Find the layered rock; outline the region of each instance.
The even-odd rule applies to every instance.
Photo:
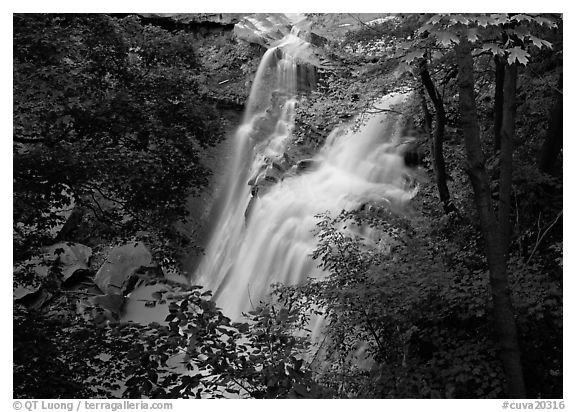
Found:
[[[213,24],[228,25],[232,25],[237,23],[247,14],[241,13],[141,13],[140,15],[144,17],[151,18],[169,19],[182,24],[215,23]]]
[[[257,44],[268,49],[273,44],[289,34],[292,28],[292,22],[285,14],[279,14],[255,14],[245,17],[234,26],[234,34],[239,39],[251,43]]]
[[[192,31],[201,34],[205,34],[216,31],[231,30],[235,24],[248,14],[242,13],[140,13],[139,16],[147,23],[154,24],[169,30],[181,30]]]

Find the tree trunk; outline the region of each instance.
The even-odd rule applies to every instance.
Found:
[[[557,158],[562,148],[563,140],[563,96],[561,91],[562,89],[562,73],[559,80],[557,94],[555,103],[551,111],[550,120],[545,140],[543,144],[542,144],[539,168],[541,171],[546,173],[551,174]]]
[[[495,68],[495,83],[494,106],[494,153],[496,153],[500,150],[501,144],[501,132],[503,117],[503,91],[505,72],[505,62],[503,58],[498,55],[494,56]]]
[[[500,131],[501,146],[500,147],[500,175],[499,188],[498,219],[502,235],[503,244],[502,245],[506,258],[510,241],[511,227],[510,215],[511,205],[512,176],[513,154],[513,142],[515,133],[516,99],[517,64],[506,65],[503,88],[502,125]]]
[[[431,146],[432,150],[433,164],[440,201],[442,202],[445,213],[456,212],[456,209],[450,198],[450,193],[447,184],[447,177],[443,149],[444,132],[446,123],[446,115],[442,99],[435,86],[428,70],[426,61],[424,58],[420,64],[420,77],[423,85],[426,89],[434,106],[436,123]]]
[[[485,165],[485,161],[481,146],[480,135],[474,91],[473,61],[470,44],[465,36],[462,36],[456,50],[458,65],[458,77],[461,123],[467,157],[467,163],[466,167],[474,192],[476,206],[479,214],[481,230],[484,238],[486,254],[490,276],[490,281],[493,304],[494,325],[500,349],[500,355],[503,367],[507,380],[507,396],[514,398],[524,398],[526,395],[514,314],[509,292],[506,256],[506,234],[500,230],[500,226],[492,207],[489,181]],[[512,106],[513,102],[507,101],[506,107]],[[512,84],[508,83],[507,90],[511,89]],[[505,175],[509,172],[506,168]]]
[[[432,116],[428,108],[427,102],[425,97],[423,88],[421,86],[418,90],[420,98],[421,106],[423,112],[424,118],[424,125],[425,131],[432,142],[432,133]]]

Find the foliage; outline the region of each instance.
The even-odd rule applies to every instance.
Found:
[[[458,32],[463,30],[468,40],[472,43],[483,40],[480,51],[487,51],[494,55],[500,55],[506,58],[508,64],[518,63],[526,66],[530,56],[529,47],[552,47],[551,42],[536,37],[532,29],[537,25],[549,28],[557,28],[556,17],[534,16],[523,14],[437,14],[429,19],[418,31],[418,33],[430,33],[442,47],[449,47],[454,43],[459,43]]]
[[[319,245],[314,256],[329,273],[328,278],[284,290],[283,295],[295,294],[322,309],[327,318],[325,356],[336,366],[318,379],[343,395],[358,397],[462,397],[497,396],[500,392],[500,374],[492,342],[483,335],[482,321],[487,316],[483,309],[486,299],[484,282],[475,275],[455,274],[451,277],[438,257],[440,250],[425,239],[430,233],[418,233],[407,219],[395,216],[382,208],[375,212],[345,212],[334,219],[323,217],[319,225]],[[367,240],[345,233],[348,228],[356,225],[369,225],[379,240],[376,244],[367,244]],[[348,355],[358,350],[359,341],[365,343],[364,355],[373,366],[361,368]],[[478,294],[478,301],[463,300],[459,297],[469,295],[471,290]],[[382,246],[386,246],[387,252],[381,250]]]
[[[444,216],[440,214],[410,218],[393,215],[385,209],[374,207],[362,211],[344,212],[334,218],[323,215],[319,221],[318,244],[314,257],[329,274],[326,278],[295,286],[283,286],[276,292],[281,299],[297,301],[308,314],[322,313],[326,320],[324,332],[328,338],[317,348],[318,354],[332,368],[316,370],[318,382],[336,391],[339,397],[416,398],[489,398],[503,396],[504,380],[491,327],[491,312],[485,261],[481,257],[482,244],[476,228],[454,215]],[[530,387],[535,396],[557,396],[560,378],[558,350],[561,343],[561,313],[558,309],[558,284],[553,280],[543,280],[535,274],[542,268],[538,264],[529,272],[513,267],[515,299],[521,333],[531,344],[525,350],[527,373],[532,377]],[[545,350],[549,357],[537,360],[532,358],[540,350]],[[552,333],[546,336],[538,335],[545,322]],[[429,186],[424,189],[424,196],[432,197],[433,187]],[[359,227],[370,228],[367,235],[359,236]]]
[[[287,398],[320,397],[326,394],[310,378],[310,373],[301,357],[305,349],[305,340],[291,335],[294,315],[285,308],[273,306],[260,307],[243,323],[233,323],[223,315],[210,298],[211,293],[194,286],[178,285],[168,281],[158,280],[165,287],[151,296],[150,302],[169,304],[169,314],[165,322],[142,325],[130,322],[110,321],[98,324],[69,310],[75,298],[65,291],[58,293],[44,311],[28,311],[16,304],[14,315],[14,396],[21,398],[113,398],[117,397],[140,398],[219,398],[224,397]]]
[[[483,130],[490,130],[493,116],[491,53],[505,55],[510,62],[525,63],[529,53],[537,68],[552,54],[539,48],[562,48],[556,34],[541,27],[555,27],[554,17],[506,16],[496,22],[496,16],[465,16],[466,22],[457,15],[410,17],[405,39],[382,51],[383,55],[393,53],[400,62],[412,64],[427,56],[446,107],[448,123],[446,157],[452,169],[450,179],[461,216],[437,216],[429,184],[425,184],[413,206],[427,215],[425,219],[412,219],[416,236],[424,246],[419,248],[405,240],[396,245],[397,238],[391,238],[395,265],[381,265],[386,253],[374,248],[370,241],[352,236],[342,228],[348,215],[320,221],[319,246],[314,255],[331,274],[325,279],[285,290],[282,296],[293,293],[313,310],[324,310],[330,324],[326,329],[330,340],[326,355],[339,366],[318,378],[330,382],[340,395],[376,397],[491,397],[504,395],[504,377],[499,364],[492,328],[491,302],[488,295],[487,270],[466,174],[463,149],[458,134],[458,93],[454,85],[455,64],[450,45],[460,40],[450,30],[456,32],[469,23],[471,41],[477,41],[478,104]],[[528,391],[532,396],[558,396],[561,392],[561,276],[561,230],[557,220],[561,217],[561,180],[540,173],[534,166],[543,132],[536,137],[531,113],[539,113],[540,122],[546,122],[552,99],[549,92],[555,85],[555,71],[535,73],[530,67],[521,72],[518,115],[527,121],[520,121],[515,153],[512,218],[515,223],[510,258],[511,287],[517,312]],[[365,342],[378,367],[370,372],[361,370],[349,354],[357,350],[358,342]],[[366,46],[373,38],[381,42],[385,35],[366,26],[358,39]],[[498,161],[488,158],[493,193],[498,194]],[[416,118],[421,117],[416,103],[404,110],[416,112]],[[396,227],[403,227],[391,217],[381,217]],[[538,335],[540,329],[550,330],[547,336]],[[413,23],[427,23],[419,29]],[[490,36],[497,36],[489,47]],[[424,165],[432,176],[428,161]],[[538,351],[545,355],[536,360]],[[413,317],[402,312],[405,307]],[[386,25],[377,28],[385,33]],[[526,98],[527,93],[538,102]],[[546,252],[534,254],[539,249]]]
[[[63,221],[58,212],[73,205],[85,209],[95,226],[86,231],[105,239],[115,236],[130,236],[142,230],[153,232],[165,242],[180,243],[184,241],[172,227],[173,222],[186,217],[185,201],[187,194],[196,193],[207,184],[208,171],[199,163],[202,149],[217,142],[221,134],[216,113],[199,99],[193,35],[181,32],[171,33],[153,26],[142,26],[136,17],[114,18],[104,15],[29,15],[14,15],[14,212],[15,254],[24,255],[48,240],[47,231]]]

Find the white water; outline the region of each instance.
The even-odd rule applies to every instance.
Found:
[[[194,282],[213,290],[218,305],[227,316],[239,321],[242,312],[250,310],[266,297],[272,283],[294,284],[309,277],[324,276],[310,256],[317,243],[313,234],[317,221],[315,215],[328,211],[334,216],[344,209],[355,209],[367,202],[380,202],[397,205],[407,202],[413,195],[407,185],[407,170],[400,152],[401,119],[399,115],[387,112],[372,117],[355,131],[343,128],[334,130],[327,139],[324,146],[314,159],[314,167],[304,171],[289,171],[282,180],[252,200],[250,183],[263,180],[263,171],[283,162],[284,151],[291,138],[291,132],[294,122],[294,108],[297,103],[297,60],[307,49],[308,45],[292,33],[265,53],[255,78],[243,122],[235,136],[235,159],[231,174],[226,182],[225,195],[219,204],[219,216],[212,233],[205,255],[196,271]],[[380,108],[389,108],[402,102],[406,96],[398,94],[384,97],[380,104]]]

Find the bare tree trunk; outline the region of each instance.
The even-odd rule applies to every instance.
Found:
[[[555,103],[551,111],[549,124],[545,140],[542,145],[539,165],[539,169],[543,172],[550,174],[553,170],[557,158],[562,148],[563,142],[563,96],[561,91],[562,89],[562,73],[559,79],[557,94]]]
[[[432,150],[433,164],[440,201],[442,202],[445,213],[457,212],[455,207],[450,198],[450,193],[447,184],[447,176],[443,150],[444,133],[446,122],[446,117],[445,110],[442,99],[435,86],[428,70],[426,61],[424,58],[420,64],[420,77],[423,85],[426,89],[434,106],[435,112],[435,128],[432,141]]]
[[[511,207],[512,174],[513,158],[513,142],[515,133],[516,99],[517,65],[506,65],[503,88],[502,126],[500,132],[501,145],[500,146],[500,173],[499,190],[498,219],[502,235],[502,243],[503,251],[507,257],[508,249],[510,241],[511,229],[510,213]]]
[[[432,116],[428,108],[427,102],[425,97],[423,88],[419,87],[418,91],[419,93],[422,111],[424,116],[424,126],[426,133],[432,142],[433,135],[432,137]]]
[[[505,72],[505,62],[501,56],[494,56],[495,68],[495,83],[494,106],[494,153],[499,152],[501,145],[501,132],[503,117],[503,91]]]
[[[492,206],[489,181],[485,165],[485,159],[481,146],[480,135],[474,91],[473,61],[470,44],[465,36],[462,36],[456,50],[458,65],[458,79],[461,122],[467,156],[466,168],[473,187],[476,205],[480,219],[480,224],[485,242],[485,247],[490,276],[490,281],[493,303],[494,325],[500,349],[500,355],[507,382],[507,396],[515,398],[524,398],[526,394],[515,320],[508,283],[506,255],[507,243],[507,232],[501,230],[500,223],[496,217]],[[507,85],[505,94],[508,98],[505,104],[508,109],[514,105],[514,101],[509,100],[509,95],[515,86],[516,77],[511,75]],[[507,115],[503,122],[513,121],[512,112],[506,109]],[[511,169],[506,169],[500,174],[507,179]],[[506,161],[511,160],[511,153],[506,146]],[[507,140],[504,145],[511,145],[512,135],[508,134]],[[501,218],[505,212],[500,208]]]

